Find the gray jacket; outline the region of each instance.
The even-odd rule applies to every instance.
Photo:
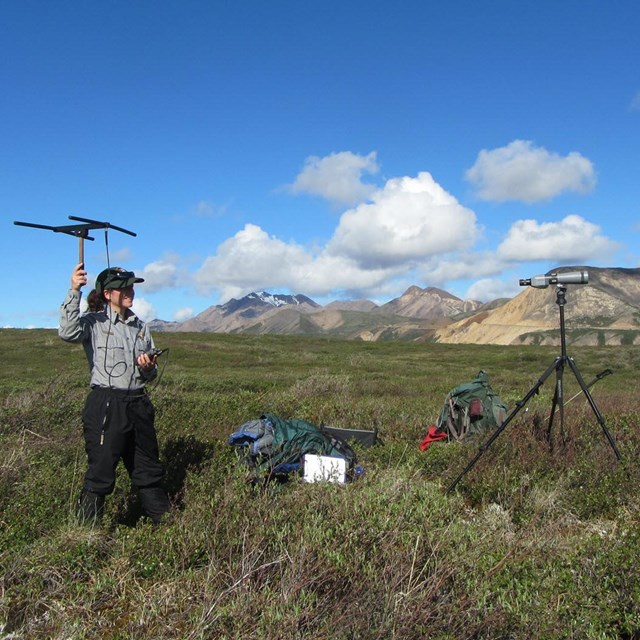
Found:
[[[126,319],[114,312],[107,306],[105,311],[80,314],[81,293],[70,288],[61,307],[58,334],[63,341],[74,343],[82,343],[89,365],[91,386],[133,391],[142,389],[147,382],[155,378],[157,374],[157,367],[146,373],[140,370],[136,363],[137,356],[154,348],[153,340],[146,324],[129,310]]]

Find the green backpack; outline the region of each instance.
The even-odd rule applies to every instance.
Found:
[[[436,425],[438,432],[446,432],[449,440],[464,440],[473,436],[490,431],[500,426],[506,418],[508,414],[507,406],[490,386],[487,373],[481,370],[473,381],[459,385],[450,391],[446,398]]]
[[[271,414],[264,414],[260,419],[243,423],[229,438],[228,443],[241,449],[244,464],[255,472],[256,477],[261,475],[274,476],[283,476],[301,469],[303,455],[311,454],[342,458],[346,461],[348,477],[360,475],[361,471],[357,463],[355,452],[348,442],[336,436],[332,431],[300,419],[284,419]]]

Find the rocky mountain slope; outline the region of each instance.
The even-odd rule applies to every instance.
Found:
[[[389,339],[436,341],[446,343],[506,344],[559,344],[559,312],[555,284],[546,288],[524,287],[521,293],[512,299],[502,299],[483,304],[477,301],[461,299],[441,289],[412,286],[399,297],[379,306],[368,300],[336,301],[323,307],[304,295],[292,296],[259,292],[209,308],[191,319],[179,324],[157,320],[150,323],[152,330],[264,334],[326,335],[371,341]],[[586,285],[567,285],[564,308],[568,342],[580,344],[640,344],[640,269],[569,267],[557,271],[588,270],[590,282]]]
[[[226,333],[241,332],[249,326],[255,324],[256,319],[269,312],[283,312],[288,313],[292,308],[297,313],[304,314],[322,307],[304,295],[291,295],[277,294],[273,295],[267,292],[260,292],[250,294],[238,300],[234,298],[222,305],[212,306],[193,318],[173,326],[157,327],[158,329],[200,332],[217,332]],[[273,333],[289,333],[284,330]]]
[[[151,329],[157,331],[182,331],[265,334],[323,334],[365,340],[394,339],[430,339],[437,328],[470,309],[478,309],[481,303],[473,301],[465,301],[439,289],[431,288],[421,289],[413,285],[400,297],[380,306],[368,300],[346,301],[335,301],[325,306],[321,306],[305,296],[293,296],[273,295],[266,292],[252,293],[239,300],[233,299],[224,304],[210,307],[193,318],[181,323],[173,323],[156,320],[150,323]]]
[[[588,270],[589,283],[585,285],[566,284],[564,311],[567,340],[574,344],[596,345],[601,344],[640,344],[640,269],[576,267],[557,270],[562,271]],[[546,288],[525,287],[520,294],[497,308],[479,313],[450,324],[438,330],[433,338],[444,343],[507,344],[559,344],[560,312],[556,285],[551,285]]]
[[[413,285],[399,297],[377,308],[376,313],[422,318],[450,318],[471,311],[475,311],[483,306],[481,302],[470,300],[463,300],[443,290],[433,287],[422,288]]]

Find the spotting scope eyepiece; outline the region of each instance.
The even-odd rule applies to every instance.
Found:
[[[537,288],[544,288],[554,284],[558,285],[577,284],[588,284],[588,273],[585,269],[580,271],[557,273],[553,273],[546,275],[540,275],[527,279],[519,279],[519,286],[531,286]]]

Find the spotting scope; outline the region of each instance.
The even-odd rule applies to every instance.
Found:
[[[584,284],[588,284],[588,272],[584,270],[570,272],[554,273],[543,275],[538,275],[528,279],[519,279],[519,286],[531,286],[537,288],[545,288],[551,285]]]

